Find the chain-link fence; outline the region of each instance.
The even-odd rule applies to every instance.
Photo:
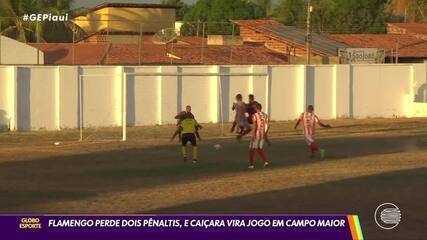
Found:
[[[0,41],[0,64],[36,64],[59,65],[113,65],[188,64],[250,64],[250,59],[239,59],[239,53],[245,52],[242,49],[243,42],[239,35],[239,29],[236,24],[229,22],[178,22],[167,25],[163,22],[153,23],[111,20],[97,20],[77,19],[61,22],[25,21],[21,18],[0,18],[0,30],[2,37]]]

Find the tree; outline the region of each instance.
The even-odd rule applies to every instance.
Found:
[[[64,35],[58,34],[58,31],[64,32],[67,28],[69,30],[68,22],[63,22],[54,24],[47,22],[24,21],[21,17],[25,14],[50,13],[56,15],[62,15],[68,12],[73,1],[71,0],[0,0],[0,6],[1,32],[2,34],[23,42],[34,42],[38,41],[42,42],[50,39],[59,37]]]
[[[249,0],[249,2],[252,2],[257,5],[261,7],[263,10],[266,16],[268,17],[272,15],[273,7],[273,0]]]
[[[257,19],[265,17],[265,12],[261,7],[251,2],[240,0],[198,0],[196,4],[192,8],[184,17],[184,21],[186,22],[180,32],[185,35],[195,35],[197,31],[201,29],[201,24],[197,24],[197,22],[206,22],[205,29],[205,34],[231,34],[233,27],[228,21],[234,19]]]
[[[185,3],[181,0],[162,0],[162,4],[170,5],[174,5],[178,7],[176,14],[176,20],[180,21],[184,19],[185,14],[191,10],[191,6]]]
[[[312,0],[311,3],[313,7],[312,18],[312,29],[319,32],[340,33],[380,33],[385,31],[385,18],[384,11],[386,0]],[[287,25],[292,25],[300,27],[305,27],[306,11],[307,5],[306,0],[282,0],[275,10],[274,17],[279,21]]]
[[[427,0],[390,0],[386,7],[387,21],[394,22],[414,22],[427,23]]]
[[[279,21],[286,25],[289,25],[303,27],[304,25],[305,19],[305,15],[304,11],[305,9],[305,5],[304,0],[282,0],[274,11],[274,12],[273,16]]]

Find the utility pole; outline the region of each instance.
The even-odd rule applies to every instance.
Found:
[[[306,36],[306,47],[307,61],[307,65],[310,64],[311,60],[311,45],[312,41],[311,28],[311,15],[312,11],[311,0],[307,0],[307,24],[306,29],[307,27]]]
[[[405,6],[404,17],[404,23],[407,23],[407,9]]]

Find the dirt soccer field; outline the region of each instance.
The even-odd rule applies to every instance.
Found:
[[[365,239],[425,239],[427,235],[427,119],[371,119],[367,120],[342,120],[326,121],[335,127],[318,131],[319,144],[326,150],[326,159],[310,159],[307,147],[301,136],[301,130],[292,130],[294,122],[273,123],[270,136],[273,146],[265,148],[272,167],[263,170],[259,159],[255,170],[247,170],[248,142],[237,143],[231,136],[215,138],[220,128],[218,125],[208,125],[200,134],[207,139],[200,143],[198,164],[182,163],[178,143],[169,143],[168,139],[176,126],[146,127],[129,129],[129,142],[91,142],[79,143],[71,140],[77,139],[78,133],[72,131],[25,133],[0,133],[0,213],[123,214],[161,213],[166,214],[190,213],[229,214],[359,214]],[[385,202],[393,202],[402,210],[402,222],[396,229],[389,231],[379,229],[374,222],[374,212],[377,206]],[[213,144],[221,144],[223,149],[215,150]]]

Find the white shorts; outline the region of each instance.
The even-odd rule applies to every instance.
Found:
[[[306,143],[310,146],[311,144],[315,142],[315,138],[314,135],[304,135]]]
[[[255,140],[251,140],[250,143],[249,148],[252,149],[263,149],[264,143],[265,140],[263,139],[253,139]]]

